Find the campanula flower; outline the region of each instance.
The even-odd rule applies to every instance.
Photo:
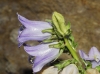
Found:
[[[90,50],[88,55],[87,55],[81,50],[79,50],[79,53],[82,59],[90,61],[92,64],[92,68],[96,68],[95,67],[100,65],[100,53],[96,47],[92,47]]]
[[[30,40],[36,40],[41,41],[50,37],[52,35],[49,33],[42,33],[42,30],[49,29],[50,28],[51,30],[52,27],[50,23],[41,21],[35,21],[29,20],[22,16],[18,14],[18,19],[22,24],[22,26],[19,31],[19,35],[18,38],[19,44],[22,44],[27,41]],[[21,45],[19,45],[19,46],[20,46]]]
[[[77,66],[75,64],[71,64],[67,66],[61,71],[61,73],[59,74],[79,74],[79,72]]]
[[[49,48],[49,45],[51,44],[55,44],[53,43],[48,43],[50,44],[40,44],[36,46],[24,46],[25,51],[30,55],[32,56],[36,56],[35,57],[33,64],[33,71],[36,72],[40,71],[44,65],[48,63],[54,59],[56,58],[59,53],[59,49],[53,48]]]

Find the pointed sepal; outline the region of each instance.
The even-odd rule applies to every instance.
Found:
[[[49,33],[54,34],[53,29],[51,28],[47,29],[42,30],[43,33]]]

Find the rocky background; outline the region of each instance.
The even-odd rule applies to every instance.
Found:
[[[65,17],[66,21],[66,23],[70,21],[71,23],[73,34],[75,38],[75,40],[78,44],[77,50],[80,49],[81,49],[87,53],[92,46],[96,46],[99,50],[100,48],[100,0],[0,0],[0,74],[32,74],[31,64],[28,63],[28,57],[27,53],[23,50],[23,47],[19,48],[18,49],[17,43],[17,39],[16,41],[18,29],[20,27],[21,23],[18,21],[16,13],[18,13],[27,18],[33,20],[41,20],[50,19],[53,12],[54,11],[56,11],[60,13]],[[64,56],[61,57],[64,58]],[[34,44],[36,43],[35,41]]]

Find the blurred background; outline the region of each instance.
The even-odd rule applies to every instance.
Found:
[[[46,19],[51,19],[52,14],[55,10],[56,11],[60,13],[65,17],[66,21],[66,23],[71,22],[71,26],[75,40],[78,44],[77,50],[81,49],[85,52],[88,53],[89,49],[93,46],[97,47],[100,51],[100,0],[0,0],[0,74],[32,74],[31,64],[29,63],[28,62],[28,54],[24,51],[23,47],[19,48],[18,47],[16,37],[17,39],[18,29],[21,24],[18,20],[16,14],[17,12],[23,16],[31,20],[39,20],[43,21]],[[61,57],[64,58],[64,56]],[[35,45],[35,42],[34,43]]]

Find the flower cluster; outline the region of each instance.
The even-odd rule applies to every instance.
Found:
[[[18,46],[20,47],[22,45],[24,46],[24,50],[33,58],[33,57],[36,59],[32,60],[31,60],[33,65],[32,68],[33,68],[33,72],[39,72],[43,67],[45,65],[53,60],[54,61],[63,53],[68,53],[73,57],[70,59],[66,59],[68,60],[61,61],[57,63],[53,66],[44,71],[44,74],[50,71],[47,70],[53,71],[52,70],[57,74],[60,72],[60,74],[80,74],[86,74],[86,70],[85,72],[86,69],[88,74],[92,69],[90,68],[94,68],[94,72],[99,71],[100,73],[100,53],[97,49],[96,47],[92,47],[90,50],[88,55],[87,55],[81,50],[79,50],[80,57],[82,58],[80,61],[78,54],[77,56],[77,51],[75,49],[77,44],[75,43],[74,38],[72,35],[72,32],[70,28],[71,28],[70,23],[66,24],[63,16],[60,14],[56,12],[54,12],[52,16],[52,20],[42,21],[35,21],[29,20],[22,16],[18,14],[18,19],[21,23],[22,25],[19,30],[18,39]],[[34,46],[31,46],[26,43],[27,41],[31,41],[29,40],[35,40],[39,42],[39,44]],[[84,65],[85,67],[81,66]]]
[[[55,11],[52,17],[52,20],[49,22],[37,21],[33,21],[29,20],[22,16],[18,14],[16,15],[18,15],[18,19],[22,24],[22,25],[19,30],[18,40],[19,44],[19,48],[22,44],[24,46],[24,50],[30,55],[35,57],[35,60],[33,62],[33,71],[36,72],[40,71],[44,65],[51,61],[55,59],[56,60],[62,53],[68,51],[66,52],[70,51],[70,52],[74,58],[75,59],[78,61],[79,61],[78,57],[76,53],[76,50],[74,49],[76,45],[74,41],[74,39],[72,35],[71,36],[70,24],[69,22],[66,26],[65,23],[65,21],[62,15],[56,12]],[[30,40],[35,40],[41,42],[39,45],[34,46],[30,46],[25,43],[26,42]]]
[[[18,14],[18,18],[19,20],[22,24],[22,25],[19,31],[18,42],[19,40],[19,47],[24,43],[29,40],[33,40],[42,41],[45,39],[49,38],[51,35],[50,33],[42,33],[42,30],[46,29],[51,28],[51,24],[47,22],[37,21],[33,21],[29,20]],[[52,43],[46,43],[48,44],[42,43],[38,45],[34,46],[32,46],[24,45],[24,48],[27,53],[32,56],[35,56],[34,64],[33,65],[33,71],[36,72],[40,71],[44,65],[53,60],[54,58],[55,60],[55,58],[59,52],[59,49],[55,48],[49,48],[49,45],[52,44],[56,44],[56,42]]]
[[[100,65],[100,53],[97,49],[96,47],[92,47],[89,52],[88,56],[81,50],[79,50],[79,53],[82,59],[86,60],[91,62],[92,66],[92,68],[96,68],[95,67]]]

